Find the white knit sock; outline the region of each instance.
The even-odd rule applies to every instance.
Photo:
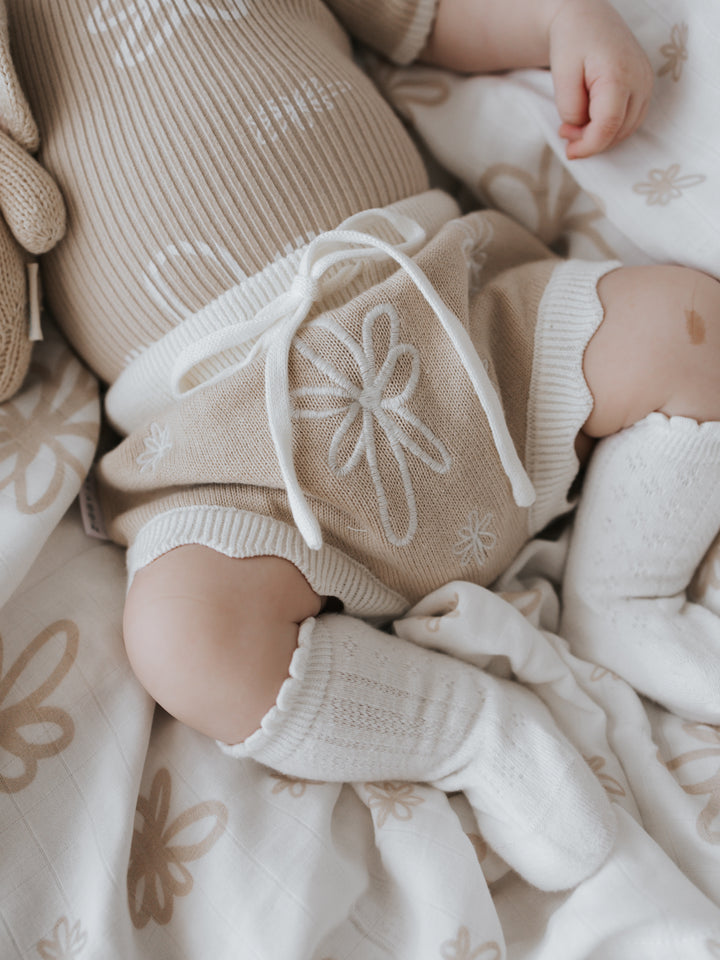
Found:
[[[337,782],[399,780],[430,783],[446,791],[465,791],[487,842],[528,881],[544,889],[564,889],[575,885],[598,869],[612,846],[616,820],[602,786],[577,752],[561,734],[541,701],[519,684],[502,681],[452,657],[414,645],[347,616],[327,615],[301,624],[299,646],[291,665],[291,675],[259,730],[242,744],[222,748],[233,756],[249,756],[288,776]]]
[[[720,722],[720,618],[704,607],[688,602],[686,591],[695,571],[720,529],[720,423],[698,424],[693,420],[654,413],[634,426],[600,442],[591,459],[574,524],[563,587],[563,613],[561,632],[577,655],[611,669],[643,693],[687,718],[713,723]]]

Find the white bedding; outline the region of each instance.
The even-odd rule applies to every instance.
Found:
[[[21,394],[0,411],[0,960],[237,960],[688,960],[720,958],[720,728],[685,721],[642,698],[615,674],[574,658],[557,634],[559,578],[568,537],[531,543],[492,593],[464,583],[452,583],[425,600],[396,629],[417,642],[441,647],[506,676],[510,669],[541,698],[599,776],[614,804],[619,826],[615,852],[598,874],[567,894],[542,894],[511,873],[485,848],[466,801],[423,785],[394,783],[335,785],[285,780],[249,761],[236,760],[156,709],[135,681],[123,654],[120,626],[126,578],[122,550],[85,532],[75,498],[94,451],[98,420],[98,390],[59,338],[50,335],[37,352],[33,372]],[[527,71],[513,79],[461,80],[428,70],[396,70],[382,81],[444,165],[492,202],[520,217],[546,239],[584,257],[678,260],[719,273],[720,133],[715,120],[720,89],[720,13],[713,0],[636,0],[623,5],[659,72],[655,102],[645,132],[608,157],[569,167],[562,160],[545,74]],[[708,554],[696,578],[693,596],[720,615],[720,552]],[[464,110],[473,109],[495,135],[474,141]],[[689,58],[681,58],[685,23]]]

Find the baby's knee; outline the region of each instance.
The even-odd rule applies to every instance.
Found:
[[[717,419],[720,415],[720,392],[717,370],[720,359],[720,282],[700,271],[682,266],[650,265],[620,268],[604,276],[597,286],[605,318],[587,346],[583,369],[596,404],[586,430],[593,436],[603,436],[630,425],[655,410],[700,420]]]
[[[272,561],[266,568],[251,561],[234,561],[202,548],[181,548],[159,559],[136,575],[127,597],[124,619],[124,637],[127,654],[136,676],[151,696],[174,717],[210,737],[231,743],[242,741],[257,729],[262,719],[275,702],[297,644],[298,622],[319,612],[319,600],[295,568],[273,558],[257,558]],[[282,585],[291,593],[297,588],[291,604]],[[204,554],[182,552],[202,549]]]

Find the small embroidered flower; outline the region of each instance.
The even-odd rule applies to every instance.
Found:
[[[272,771],[269,776],[276,781],[272,789],[272,794],[278,794],[287,791],[292,798],[299,799],[305,794],[308,785],[319,785],[321,781],[308,780],[289,777]]]
[[[647,196],[647,204],[666,206],[673,200],[681,197],[684,190],[702,184],[707,178],[701,174],[692,174],[680,176],[680,164],[675,163],[665,170],[656,168],[649,171],[648,181],[636,183],[633,187],[634,192]]]
[[[382,828],[390,817],[400,821],[409,821],[413,815],[413,807],[423,803],[425,799],[413,793],[417,786],[411,783],[386,781],[378,783],[369,783],[365,785],[369,795],[368,804],[371,810],[377,810],[376,826]]]
[[[37,945],[37,953],[45,960],[78,960],[85,948],[87,941],[87,934],[82,929],[79,920],[71,927],[67,918],[63,916],[58,920],[53,929],[53,935],[51,940],[42,939]]]
[[[383,531],[388,541],[398,547],[409,545],[418,529],[418,511],[407,455],[414,456],[435,473],[444,474],[451,469],[452,459],[445,446],[408,407],[420,379],[420,356],[416,346],[399,341],[400,321],[396,309],[389,303],[374,308],[364,317],[360,344],[334,320],[323,318],[309,325],[330,334],[351,356],[353,371],[348,375],[304,340],[296,338],[295,345],[298,352],[311,363],[328,383],[302,387],[292,392],[295,419],[317,420],[341,418],[329,447],[327,463],[332,475],[339,477],[349,476],[364,460],[376,492]],[[387,489],[404,494],[405,509],[392,505]],[[404,513],[402,519],[391,515],[395,511]]]
[[[688,25],[684,22],[673,25],[671,32],[671,41],[660,47],[660,52],[665,58],[665,62],[658,71],[657,75],[661,77],[669,73],[672,75],[672,79],[676,82],[680,80],[684,63],[688,58],[687,42],[688,38]]]
[[[482,277],[488,254],[487,250],[494,234],[491,224],[484,219],[476,218],[472,225],[466,221],[462,222],[468,236],[461,242],[461,248],[468,270],[469,290],[472,296],[482,285]]]
[[[480,566],[485,563],[496,544],[497,538],[489,529],[493,520],[493,513],[486,513],[481,519],[477,510],[473,510],[470,514],[466,523],[460,530],[457,540],[453,548],[453,555],[459,558],[461,567],[467,566],[473,562]]]
[[[167,427],[162,427],[153,422],[150,428],[150,432],[143,440],[145,450],[136,458],[136,462],[139,466],[141,474],[147,471],[154,473],[159,463],[173,447],[169,432]]]
[[[469,929],[464,925],[459,928],[457,938],[443,943],[440,947],[442,960],[501,960],[502,954],[500,947],[496,941],[487,941],[474,948],[472,948]]]
[[[626,792],[620,782],[602,770],[606,763],[605,757],[597,756],[584,758],[603,786],[608,794],[612,796],[625,796]]]

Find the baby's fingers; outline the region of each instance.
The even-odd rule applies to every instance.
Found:
[[[632,132],[636,112],[633,108],[632,97],[628,89],[609,84],[596,86],[589,91],[588,121],[579,131],[580,135],[577,139],[568,138],[567,155],[570,159],[586,157],[599,153],[614,145]]]

